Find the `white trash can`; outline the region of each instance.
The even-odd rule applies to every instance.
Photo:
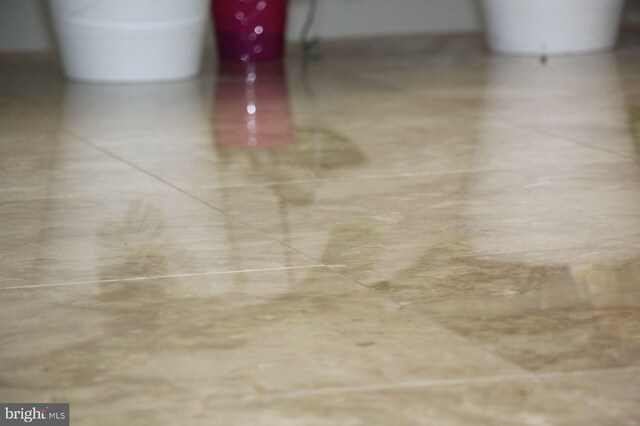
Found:
[[[624,0],[482,0],[482,6],[485,22],[487,40],[490,48],[498,53],[528,55],[551,55],[576,54],[611,49],[616,43]]]
[[[72,80],[111,83],[125,83],[169,81],[190,78],[199,72],[204,36],[208,19],[209,0],[49,0],[65,73]]]

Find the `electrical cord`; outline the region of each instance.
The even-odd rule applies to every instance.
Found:
[[[310,39],[310,32],[315,20],[318,0],[309,0],[309,6],[306,18],[300,33],[300,41],[302,49],[303,57],[308,58],[316,58],[320,56],[319,48],[319,42],[318,38]]]

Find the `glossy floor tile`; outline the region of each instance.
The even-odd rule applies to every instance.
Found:
[[[423,319],[344,277],[323,268],[307,268],[293,270],[242,273],[22,289],[0,291],[1,322],[14,324],[2,334],[0,395],[39,400],[68,399],[82,412],[82,405],[106,398],[119,404],[134,404],[137,398],[168,397],[178,390],[176,399],[204,401],[219,396],[260,395],[278,391],[311,390],[333,387],[390,383],[400,380],[484,377],[499,374],[519,374],[521,369],[482,349],[433,322]]]
[[[292,395],[283,400],[240,403],[212,404],[194,410],[201,418],[226,424],[241,424],[248,423],[264,425],[279,424],[314,425],[348,424],[357,425],[385,425],[392,424],[415,425],[433,424],[452,425],[529,425],[543,424],[564,425],[637,425],[640,419],[639,398],[640,371],[631,371],[560,377],[543,377],[538,379],[500,380],[493,382],[460,384],[443,382],[420,386],[420,383],[407,383],[404,389],[372,389],[333,395]]]
[[[102,86],[64,82],[52,57],[33,55],[0,55],[0,401],[71,402],[73,424],[356,425],[640,425],[640,167],[640,51],[633,36],[612,53],[548,59],[489,56],[478,37],[456,36],[326,42],[321,59],[305,60],[293,49],[287,63],[219,67],[209,55],[200,79],[159,85]]]
[[[164,189],[157,181],[122,163],[115,161],[111,157],[88,146],[74,136],[63,132],[56,134],[43,133],[38,135],[20,136],[0,136],[0,145],[2,173],[0,183],[1,202],[20,200],[82,196],[98,196],[125,192],[138,193],[160,191]]]
[[[280,183],[295,181],[360,178],[492,169],[509,169],[534,166],[618,162],[626,160],[623,156],[590,148],[553,136],[543,134],[497,119],[479,117],[474,115],[423,117],[410,110],[412,105],[405,105],[395,113],[389,113],[382,119],[372,122],[369,113],[352,113],[347,118],[330,120],[331,124],[318,122],[316,118],[300,118],[296,124],[290,123],[287,131],[275,135],[286,140],[285,144],[272,146],[267,150],[248,150],[232,141],[226,144],[205,128],[184,128],[170,130],[152,130],[159,135],[149,139],[147,132],[133,131],[127,136],[97,138],[93,143],[111,153],[180,188],[195,192],[202,189]]]
[[[217,273],[250,269],[266,269],[315,265],[319,263],[275,240],[232,219],[227,216],[180,193],[158,192],[150,194],[123,193],[109,197],[104,196],[64,198],[53,198],[0,202],[0,212],[4,220],[0,232],[5,247],[10,248],[0,261],[3,273],[0,288],[5,287],[62,284],[69,282],[103,281],[128,278]]]
[[[472,255],[609,246],[626,247],[629,256],[637,257],[640,240],[640,233],[636,225],[640,214],[640,176],[637,165],[632,162],[557,166],[459,173],[440,173],[383,178],[301,182],[254,187],[215,189],[198,192],[199,197],[267,233],[298,248],[317,259],[331,258],[332,263],[349,265],[370,262],[378,268],[374,275],[389,267],[399,268],[403,264],[411,265],[429,256],[465,254]]]
[[[419,312],[474,340],[492,352],[496,353],[530,371],[569,371],[579,369],[630,367],[637,366],[640,337],[638,310],[640,299],[637,284],[640,279],[640,259],[628,257],[614,248],[609,247],[600,249],[552,251],[520,254],[425,259],[420,268],[398,275],[395,279],[375,284],[374,288],[414,311]]]

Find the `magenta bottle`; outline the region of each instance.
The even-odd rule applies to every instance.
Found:
[[[282,59],[283,54],[285,29],[287,10],[287,0],[212,0],[212,10],[220,59],[224,61],[247,62],[258,62]]]

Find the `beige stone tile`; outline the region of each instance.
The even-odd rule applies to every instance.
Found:
[[[368,157],[382,150],[387,153],[392,146],[385,148],[389,137],[413,139],[413,147],[422,139],[418,131],[398,134],[398,127],[390,124],[388,117],[402,117],[409,111],[415,117],[418,110],[425,111],[431,109],[414,101],[411,106],[395,93],[372,84],[362,84],[347,75],[330,73],[323,68],[307,77],[315,87],[307,88],[297,75],[289,86],[284,70],[274,71],[267,69],[263,77],[258,68],[256,88],[249,87],[244,78],[220,76],[212,87],[196,82],[139,88],[68,85],[64,111],[63,126],[71,132],[164,179],[183,188],[229,186],[281,181],[324,178],[343,175],[382,172],[377,165],[367,167]],[[386,126],[372,131],[385,131],[388,135],[376,142],[377,150],[367,154],[369,134],[352,129],[360,138],[354,141],[326,123],[346,123],[357,121],[362,126],[373,118],[385,118]],[[253,143],[248,131],[247,98],[257,110],[257,129]],[[211,106],[206,110],[201,98],[203,89],[211,94]],[[402,169],[402,164],[393,163],[392,169]]]
[[[638,103],[630,104],[621,102],[617,105],[597,104],[592,107],[591,111],[581,111],[577,113],[540,115],[533,119],[526,117],[528,113],[516,113],[506,118],[510,121],[547,134],[553,136],[560,137],[583,144],[584,146],[596,148],[606,152],[616,153],[631,158],[637,158],[640,145],[640,140],[637,129]]]
[[[638,274],[640,254],[636,220],[640,212],[637,169],[631,162],[613,165],[583,165],[564,168],[535,168],[513,171],[462,173],[433,176],[278,185],[267,188],[240,188],[207,192],[205,198],[225,211],[286,242],[315,259],[437,320],[530,370],[565,370],[638,365]]]
[[[638,194],[640,176],[634,163],[623,163],[445,174],[378,179],[362,179],[326,182],[303,182],[262,187],[232,188],[202,191],[198,195],[220,209],[284,241],[326,264],[343,264],[352,269],[357,279],[383,281],[389,272],[406,269],[426,258],[445,253],[450,256],[468,254],[479,256],[489,254],[589,247],[616,246],[627,250],[630,258],[637,255],[639,233],[636,229],[640,205]]]
[[[333,395],[311,396],[251,403],[217,403],[213,400],[202,409],[194,408],[194,418],[200,421],[223,425],[241,425],[249,423],[257,425],[369,425],[512,425],[619,425],[631,426],[640,424],[640,373],[636,370],[586,375],[547,378],[536,380],[517,380],[404,389],[372,392],[357,392]]]
[[[74,420],[81,421],[96,415],[98,420],[113,421],[114,416],[132,416],[130,424],[150,422],[137,416],[151,407],[158,412],[165,410],[164,404],[206,404],[213,398],[224,396],[234,399],[245,394],[259,395],[283,391],[309,391],[330,387],[375,385],[410,380],[479,377],[520,373],[520,369],[477,348],[455,334],[424,318],[404,310],[367,289],[326,269],[306,269],[232,274],[10,290],[0,290],[0,364],[0,397],[10,400],[70,401]],[[114,414],[108,418],[101,418],[107,406]]]
[[[637,50],[628,42],[618,54],[539,59],[486,56],[479,36],[323,43],[324,58],[304,64],[296,57],[260,91],[249,92],[241,75],[217,75],[208,60],[205,77],[195,81],[149,86],[95,86],[64,83],[50,57],[0,57],[0,400],[71,401],[74,422],[94,424],[539,424],[639,425],[638,326],[639,193],[637,108],[640,102]],[[259,114],[267,117],[254,141],[246,133],[251,95]],[[214,208],[171,188],[182,187]],[[269,272],[231,272],[274,268]]]
[[[446,72],[438,72],[436,67],[423,68],[416,66],[404,69],[370,70],[364,68],[359,75],[374,82],[393,85],[413,97],[419,97],[438,101],[445,105],[455,105],[455,112],[474,113],[481,117],[496,117],[555,136],[579,142],[603,151],[636,158],[638,151],[638,134],[635,130],[636,112],[639,102],[635,87],[640,86],[640,78],[633,69],[634,59],[622,54],[603,54],[568,57],[554,57],[542,64],[538,58],[504,57],[500,56],[475,58],[469,55],[464,56],[462,60],[476,64],[452,69],[451,62],[444,65]]]
[[[630,252],[614,247],[578,250],[497,254],[486,256],[446,256],[422,259],[411,268],[396,271],[396,276],[369,285],[395,301],[433,319],[521,366],[533,371],[555,371],[636,366],[640,364],[640,257],[629,257]]]
[[[466,170],[514,169],[544,165],[566,165],[620,161],[621,157],[496,120],[463,115],[418,116],[411,114],[376,117],[374,121],[366,114],[333,121],[333,125],[323,125],[317,120],[300,119],[296,124],[290,118],[287,122],[288,130],[281,135],[289,142],[280,146],[257,147],[225,145],[211,136],[218,131],[214,124],[212,132],[195,129],[177,129],[151,139],[149,134],[130,135],[117,144],[98,144],[118,156],[176,186],[191,191],[207,188],[259,185],[281,182],[391,176],[421,173],[437,173]]]
[[[164,192],[168,189],[166,185],[122,162],[83,143],[72,135],[63,133],[56,134],[36,133],[30,136],[0,136],[0,200],[24,200],[44,198],[60,198],[78,196],[114,195],[120,193],[135,193]]]
[[[227,120],[238,125],[247,114],[247,101],[253,100],[259,114],[263,112],[280,123],[291,118],[283,115],[308,117],[315,116],[338,118],[355,111],[376,111],[381,114],[386,106],[402,106],[404,101],[397,96],[396,91],[348,74],[336,74],[322,64],[303,70],[300,64],[288,63],[281,66],[274,64],[262,64],[245,68],[222,68],[214,74],[198,80],[156,85],[118,86],[109,85],[65,84],[59,120],[61,127],[103,146],[130,145],[129,138],[143,138],[147,144],[162,147],[168,134],[188,144],[191,138],[210,145],[220,133],[210,130],[211,125],[225,125]],[[254,87],[246,82],[249,72],[257,76]]]
[[[462,170],[516,169],[544,165],[562,165],[621,161],[625,149],[595,149],[540,131],[529,130],[518,118],[533,119],[540,115],[564,117],[568,108],[581,118],[577,103],[584,111],[592,102],[585,102],[586,95],[598,84],[598,108],[614,104],[609,90],[617,81],[601,83],[599,79],[615,58],[605,56],[597,61],[593,75],[581,76],[572,92],[570,73],[590,64],[581,62],[551,68],[541,77],[530,69],[530,60],[498,58],[487,67],[498,69],[496,78],[462,84],[456,76],[470,73],[451,69],[449,62],[409,71],[431,77],[433,66],[440,72],[434,79],[432,88],[405,91],[376,80],[375,75],[356,71],[336,72],[334,59],[309,64],[307,69],[295,62],[282,69],[256,67],[229,75],[225,71],[213,81],[208,80],[139,88],[67,85],[62,123],[66,129],[165,180],[186,190],[308,180],[409,174]],[[397,66],[384,72],[384,77],[405,83],[415,80]],[[532,86],[523,88],[513,76],[531,75]],[[255,82],[247,83],[246,75],[255,73]],[[613,123],[614,110],[602,120]],[[487,62],[485,56],[474,56],[475,60]]]
[[[99,401],[76,402],[72,407],[72,420],[101,425],[111,424],[116,421],[134,425],[153,423],[157,424],[268,425],[386,425],[390,424],[409,425],[441,424],[446,425],[533,425],[542,424],[565,425],[610,425],[635,426],[639,424],[638,397],[639,371],[622,369],[585,374],[579,373],[556,376],[526,377],[506,376],[461,382],[456,380],[403,382],[378,386],[323,389],[316,391],[252,395],[236,398],[202,398],[190,394],[191,387],[169,392],[142,393],[132,396],[120,394],[120,398],[111,398]],[[30,395],[28,391],[20,390],[17,394]]]
[[[64,131],[49,134],[36,127],[33,133],[14,131],[0,136],[0,270],[0,287],[55,284],[65,282],[110,280],[115,279],[300,266],[314,264],[309,259],[179,192],[162,182],[84,143],[76,137]]]
[[[431,76],[432,67],[436,68],[432,90],[402,91],[356,71],[336,72],[334,60],[328,57],[326,62],[313,62],[306,69],[296,62],[279,71],[256,69],[257,88],[251,97],[244,77],[220,75],[216,78],[170,84],[134,86],[106,86],[69,83],[59,88],[61,105],[56,121],[58,132],[68,131],[184,189],[260,184],[276,182],[463,170],[483,170],[497,168],[518,168],[539,165],[618,161],[624,149],[596,150],[549,135],[506,123],[505,119],[531,118],[538,107],[552,104],[551,117],[562,116],[563,96],[549,98],[549,94],[566,89],[567,79],[538,82],[524,91],[508,77],[529,70],[529,61],[505,59],[491,66],[505,63],[507,77],[461,84],[456,75],[466,76],[468,72],[444,72],[452,63],[445,61],[411,71]],[[249,146],[252,138],[242,132],[248,126],[245,98],[255,101],[260,129],[255,136],[256,147]],[[384,76],[404,82],[413,80],[397,65]],[[585,77],[578,93],[588,92],[594,79]],[[608,95],[607,86],[598,91],[600,100]],[[27,121],[36,122],[41,113],[26,116]],[[487,61],[484,56],[473,56],[474,60]],[[572,62],[569,71],[579,68]]]
[[[402,100],[370,84],[354,84],[352,78],[321,70],[310,77],[319,96],[309,94],[301,82],[289,89],[285,69],[267,70],[266,76],[258,72],[258,91],[249,97],[245,69],[241,76],[221,74],[215,81],[203,80],[164,85],[128,86],[109,86],[70,84],[66,86],[60,126],[75,135],[126,160],[182,188],[252,184],[256,182],[315,179],[322,169],[333,166],[336,160],[344,166],[361,162],[362,153],[345,138],[329,128],[307,123],[297,124],[298,117],[341,117],[368,98],[364,105],[379,106],[379,114],[389,103],[402,104]],[[258,109],[258,125],[261,126],[256,149],[248,149],[248,136],[242,141],[243,132],[247,126],[247,101],[254,98]],[[342,158],[350,151],[355,158]],[[367,111],[359,111],[360,116],[367,116]]]
[[[160,191],[146,194],[124,192],[114,196],[93,196],[62,198],[48,198],[0,202],[0,229],[1,271],[0,287],[55,284],[67,282],[111,280],[115,279],[232,271],[255,269],[303,266],[316,263],[271,238],[267,237],[180,193],[168,191]]]
[[[525,60],[496,60],[490,70],[490,76],[483,95],[485,112],[499,115],[510,121],[606,151],[636,158],[638,151],[638,138],[633,129],[637,106],[631,91],[626,87],[640,83],[639,76],[631,76],[624,72],[625,60],[610,53],[580,57],[554,58],[545,66],[534,67]],[[512,88],[527,87],[528,92],[508,91],[509,84]]]
[[[97,85],[67,82],[63,87],[62,112],[59,121],[64,128],[88,139],[98,137],[106,142],[118,141],[118,137],[123,134],[137,132],[149,135],[149,139],[175,128],[196,128],[206,126],[209,116],[209,107],[211,88],[211,78],[156,84],[130,85]]]

